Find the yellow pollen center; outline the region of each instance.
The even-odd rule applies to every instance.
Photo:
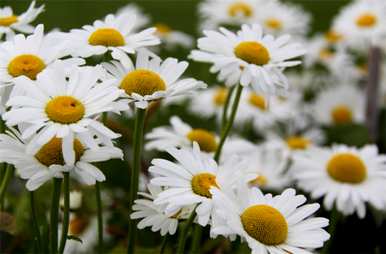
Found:
[[[35,80],[38,73],[39,74],[46,66],[42,59],[37,56],[29,54],[24,54],[18,56],[11,60],[7,67],[8,71],[8,72],[11,76],[16,77],[23,75],[33,80]]]
[[[282,23],[279,19],[273,18],[269,18],[265,20],[265,25],[269,28],[273,29],[274,30],[280,30],[282,27]]]
[[[253,106],[258,108],[263,111],[267,110],[267,103],[264,97],[264,96],[254,93],[250,93],[248,100],[249,103]]]
[[[195,194],[209,198],[213,197],[212,196],[209,190],[210,190],[211,187],[215,187],[218,188],[218,186],[216,180],[216,176],[210,173],[201,173],[196,175],[192,177],[191,183],[192,189]]]
[[[335,107],[334,107],[331,112],[331,117],[334,123],[337,124],[345,124],[350,123],[353,121],[353,117],[352,112],[350,108],[344,105],[339,105]]]
[[[268,182],[268,179],[263,175],[259,175],[254,179],[249,182],[249,183],[251,186],[262,187],[266,186]]]
[[[0,26],[8,27],[9,26],[17,22],[18,21],[18,17],[14,15],[6,17],[1,17],[0,20]]]
[[[214,93],[213,97],[213,101],[215,105],[220,107],[224,105],[226,101],[226,99],[228,95],[228,90],[225,88],[220,88]]]
[[[162,78],[155,72],[148,70],[142,69],[138,69],[128,73],[122,81],[119,87],[124,90],[129,96],[133,93],[139,94],[143,96],[152,94],[158,91],[163,91],[166,89],[166,85]]]
[[[114,47],[123,46],[125,45],[125,40],[121,33],[117,30],[113,28],[100,28],[98,29],[92,33],[88,39],[89,44],[95,46],[99,45],[102,46],[110,46]]]
[[[84,231],[88,225],[89,223],[87,219],[83,217],[76,216],[75,218],[71,219],[70,223],[69,224],[69,234],[72,235],[77,236],[79,237]]]
[[[332,31],[328,31],[324,36],[327,42],[334,44],[339,42],[343,39],[343,35],[335,31],[331,30]]]
[[[370,28],[376,25],[377,21],[377,17],[371,13],[364,13],[356,19],[356,22],[357,26],[364,28]]]
[[[62,140],[63,139],[54,137],[47,143],[41,147],[39,151],[35,154],[35,158],[42,164],[48,167],[52,165],[65,165],[62,150]],[[80,141],[77,139],[75,139],[73,144],[74,146],[76,160],[77,162],[84,153],[84,148]]]
[[[328,60],[332,58],[333,57],[335,53],[331,50],[327,48],[324,48],[320,50],[319,55],[320,59],[324,60]]]
[[[161,23],[159,23],[155,25],[156,29],[159,34],[164,35],[169,34],[172,30],[168,25]]]
[[[246,41],[240,43],[236,46],[234,50],[234,54],[239,58],[245,61],[250,64],[253,64],[261,66],[267,64],[270,60],[270,56],[267,48],[260,43],[252,41]]]
[[[210,152],[214,152],[217,148],[217,143],[216,138],[214,134],[206,130],[202,129],[193,129],[187,134],[187,138],[191,141],[194,142],[194,141],[198,143],[200,147],[201,151]]]
[[[83,104],[77,99],[71,96],[57,96],[50,100],[45,107],[45,111],[49,119],[55,122],[64,124],[68,124],[75,123],[82,119],[85,113],[85,108]]]
[[[363,161],[357,156],[353,154],[349,153],[340,153],[333,156],[330,159],[327,164],[327,171],[330,177],[339,182],[354,184],[357,184],[362,182],[366,179],[367,175],[367,170],[365,165]]]
[[[292,136],[288,138],[287,138],[286,142],[289,148],[293,150],[303,150],[307,149],[311,142],[310,141],[310,140],[304,137],[300,136]]]
[[[244,229],[248,234],[250,236],[260,242],[266,245],[278,245],[283,243],[286,241],[288,233],[288,227],[287,222],[283,215],[276,209],[270,206],[266,205],[256,205],[246,208],[241,215],[241,221]]]
[[[236,17],[236,16],[240,15],[243,17],[251,17],[253,14],[253,7],[248,4],[241,1],[240,2],[236,2],[230,5],[228,9],[228,15],[232,17]]]

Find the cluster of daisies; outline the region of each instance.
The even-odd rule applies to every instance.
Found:
[[[328,219],[316,216],[320,206],[294,190],[300,189],[313,200],[322,203],[326,210],[364,218],[368,205],[380,210],[386,209],[386,155],[380,154],[376,145],[368,144],[359,148],[330,142],[326,129],[365,124],[366,118],[366,86],[369,81],[369,66],[375,65],[366,54],[385,51],[386,27],[386,5],[383,0],[356,0],[343,9],[335,19],[329,31],[307,39],[311,18],[301,7],[275,0],[204,0],[198,6],[201,36],[195,50],[193,37],[161,23],[150,25],[150,17],[132,4],[91,24],[65,32],[57,30],[46,32],[42,23],[34,27],[30,24],[45,8],[32,2],[26,13],[15,15],[10,7],[0,8],[0,110],[4,132],[0,134],[0,162],[7,164],[7,169],[26,181],[26,189],[32,193],[50,180],[59,181],[68,176],[85,185],[97,185],[96,192],[100,196],[98,183],[107,179],[98,167],[100,162],[129,157],[131,162],[130,177],[129,254],[134,252],[136,229],[149,228],[163,236],[179,234],[177,253],[185,253],[186,239],[194,227],[209,228],[210,238],[222,237],[232,242],[240,240],[247,243],[252,253],[311,253],[324,246],[331,236],[325,229],[329,223]],[[84,217],[68,211],[80,209],[82,201],[80,194],[75,192],[64,200],[64,212],[60,230],[66,239],[68,234],[86,242],[83,246],[78,241],[60,239],[59,253],[87,253],[96,244],[97,232],[105,227],[100,218],[88,219],[89,230],[85,230]],[[178,46],[191,50],[188,60],[210,64],[209,72],[217,75],[216,84],[210,84],[184,75],[190,63],[169,57],[164,60],[157,55],[164,48],[171,51]],[[204,122],[199,127],[188,125],[183,114],[171,116],[168,126],[159,126],[144,134],[145,122],[152,112],[175,105],[183,105],[189,113]],[[117,142],[121,135],[110,128],[106,122],[125,118],[135,119],[133,129],[132,155],[125,156]],[[386,103],[386,89],[380,87],[374,102]],[[141,159],[151,157],[151,166],[142,170]],[[194,235],[192,250],[202,241],[200,234]],[[13,173],[6,173],[0,184],[5,187]],[[208,127],[207,122],[214,122],[219,133]],[[378,83],[386,83],[386,78],[378,77]],[[375,67],[386,69],[380,62]]]

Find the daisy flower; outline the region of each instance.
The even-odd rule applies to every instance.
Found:
[[[31,141],[23,139],[17,131],[13,129],[13,133],[8,132],[8,135],[4,134],[0,134],[0,161],[14,165],[21,178],[27,180],[26,187],[29,191],[33,191],[37,189],[46,182],[54,178],[63,178],[63,172],[70,172],[70,175],[82,183],[89,185],[93,185],[96,181],[100,182],[105,180],[104,174],[96,167],[92,163],[104,161],[114,158],[122,158],[122,153],[120,149],[113,147],[100,144],[97,148],[89,149],[77,138],[73,139],[74,154],[72,158],[68,151],[62,149],[64,141],[60,138],[52,138],[42,146],[38,146]],[[69,150],[67,144],[64,144],[65,149]]]
[[[365,103],[365,98],[364,93],[359,90],[352,85],[340,85],[332,87],[320,92],[312,108],[313,115],[317,121],[325,125],[343,124],[356,123],[360,123],[364,121],[365,117],[364,107]]]
[[[193,38],[189,35],[185,33],[180,31],[174,30],[172,28],[165,24],[161,23],[157,23],[156,25],[155,23],[156,31],[156,35],[161,39],[162,45],[164,45],[167,49],[171,50],[172,49],[176,46],[180,46],[186,48],[192,48],[193,44]]]
[[[148,187],[149,194],[145,193],[138,193],[145,198],[135,200],[135,204],[133,206],[133,212],[130,216],[131,219],[141,219],[137,225],[138,229],[142,229],[146,227],[150,227],[153,232],[161,231],[159,233],[163,236],[167,234],[174,235],[176,232],[178,227],[178,223],[180,219],[187,219],[193,209],[192,207],[188,207],[176,210],[171,213],[166,214],[164,210],[166,205],[158,205],[153,202],[162,191],[162,189],[158,186],[148,184],[147,189]]]
[[[378,154],[378,148],[374,145],[367,145],[360,149],[343,145],[336,145],[331,148],[315,149],[303,154],[296,154],[293,167],[293,175],[297,180],[299,187],[310,193],[314,199],[324,198],[323,202],[326,209],[331,210],[335,203],[337,210],[348,216],[356,212],[361,219],[365,216],[366,208],[366,202],[379,209],[384,209],[386,200],[383,194],[386,190],[386,156]]]
[[[300,44],[290,43],[290,36],[284,35],[276,39],[269,35],[264,35],[260,25],[256,24],[252,25],[243,25],[240,31],[235,34],[224,28],[220,28],[220,32],[214,31],[204,31],[205,37],[198,39],[198,48],[201,50],[193,50],[191,54],[191,58],[197,61],[212,63],[211,73],[219,72],[218,79],[225,82],[230,87],[239,83],[244,86],[250,85],[256,92],[271,93],[271,94],[283,92],[288,89],[288,82],[283,73],[284,68],[300,64],[301,62],[297,60],[289,60],[298,57],[305,53]]]
[[[75,158],[75,152],[73,148],[73,143],[75,134],[84,143],[89,147],[94,148],[98,147],[92,136],[96,136],[105,144],[111,144],[111,139],[120,137],[95,119],[103,112],[116,111],[116,107],[115,100],[119,98],[125,92],[116,88],[113,84],[116,80],[102,80],[105,74],[101,66],[94,67],[78,67],[73,69],[67,76],[62,68],[51,68],[47,69],[38,75],[36,80],[31,80],[23,76],[15,79],[15,86],[20,88],[25,93],[23,95],[11,97],[7,104],[11,109],[3,114],[3,118],[6,122],[8,126],[23,125],[21,129],[24,138],[28,138],[37,133],[34,137],[34,142],[40,145],[45,144],[54,137],[63,138],[63,150],[66,156],[70,156],[73,163]]]
[[[252,254],[260,254],[265,253],[274,254],[297,253],[306,253],[310,254],[313,249],[322,247],[324,242],[330,238],[329,234],[321,228],[328,226],[328,219],[318,217],[308,218],[319,209],[320,205],[316,203],[303,205],[307,199],[302,195],[296,195],[295,189],[287,189],[282,194],[275,196],[268,194],[264,195],[258,188],[248,188],[244,186],[237,189],[237,193],[226,193],[212,187],[211,191],[215,205],[215,210],[217,215],[223,218],[224,225],[221,227],[211,229],[214,233],[227,236],[231,232],[238,235],[247,242]]]
[[[133,54],[140,48],[157,45],[161,42],[154,34],[156,30],[155,28],[149,28],[137,33],[133,31],[136,26],[136,16],[130,16],[126,14],[122,14],[117,16],[110,14],[102,21],[98,20],[93,23],[93,25],[86,25],[81,29],[75,29],[71,30],[68,38],[71,41],[73,49],[73,56],[89,57],[95,55],[101,55],[111,50],[111,56],[117,59],[126,53]]]
[[[40,7],[35,8],[35,1],[32,1],[27,11],[19,15],[15,15],[11,7],[6,7],[0,8],[0,40],[4,33],[7,38],[7,40],[14,36],[15,32],[28,33],[32,33],[34,29],[30,24],[31,22],[35,20],[38,15],[44,11],[44,5],[38,6]]]
[[[207,225],[211,217],[213,210],[212,195],[209,190],[212,188],[232,188],[233,184],[240,176],[240,169],[244,168],[243,163],[237,157],[233,157],[219,166],[213,159],[205,154],[201,153],[197,143],[193,143],[193,148],[180,148],[182,149],[171,148],[166,151],[177,160],[177,163],[162,159],[154,159],[149,171],[156,176],[150,182],[155,185],[167,188],[163,190],[153,202],[158,205],[167,205],[165,209],[166,213],[187,206],[198,205],[196,210],[198,222],[201,226]]]
[[[118,10],[117,15],[118,16],[124,16],[127,18],[128,16],[132,16],[136,17],[136,21],[133,27],[133,30],[136,31],[139,29],[144,27],[150,23],[150,19],[148,15],[143,12],[142,8],[141,8],[137,5],[133,3],[130,3],[123,7]]]
[[[179,62],[174,58],[168,58],[163,61],[153,54],[140,50],[136,56],[136,63],[134,64],[128,56],[123,54],[119,61],[113,61],[110,63],[102,63],[106,70],[117,80],[116,85],[125,91],[130,103],[134,103],[137,108],[147,108],[150,102],[162,99],[189,94],[198,89],[202,88],[206,88],[206,84],[191,78],[181,79],[180,78],[187,68],[189,63],[183,61]]]
[[[202,152],[212,153],[216,151],[219,139],[215,134],[207,130],[198,128],[199,129],[195,129],[183,122],[179,117],[173,116],[170,121],[171,127],[158,127],[151,131],[150,133],[146,134],[146,142],[145,149],[149,150],[154,149],[162,151],[172,147],[191,147],[193,142],[197,142]]]

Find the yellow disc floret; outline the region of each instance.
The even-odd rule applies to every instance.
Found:
[[[216,176],[210,173],[201,173],[194,176],[193,177],[191,181],[191,185],[192,189],[195,194],[209,198],[213,197],[212,196],[210,192],[210,188],[213,187],[218,187],[216,180]]]
[[[220,88],[216,90],[213,96],[213,101],[215,105],[220,107],[224,105],[226,101],[226,99],[228,95],[228,90],[225,88]]]
[[[263,187],[267,185],[268,181],[267,177],[266,177],[263,175],[258,175],[256,178],[250,181],[249,180],[249,184],[250,186]]]
[[[293,150],[303,150],[308,148],[308,147],[311,143],[311,141],[307,138],[300,136],[292,136],[288,138],[287,137],[286,142],[288,147]]]
[[[172,30],[168,25],[161,23],[159,23],[155,25],[155,27],[157,31],[157,33],[162,34],[160,35],[165,35],[170,33]]]
[[[18,21],[18,17],[14,15],[10,15],[12,16],[4,17],[0,17],[0,26],[7,27],[8,27],[17,22]]]
[[[234,54],[239,58],[245,61],[250,64],[253,64],[261,66],[267,64],[270,60],[270,55],[268,50],[265,46],[260,43],[252,41],[247,41],[239,43],[234,50]]]
[[[267,103],[264,97],[264,96],[251,92],[249,96],[248,101],[251,105],[258,108],[263,111],[267,110]]]
[[[359,16],[356,20],[357,27],[358,26],[364,28],[370,28],[376,25],[377,21],[377,17],[374,14],[370,13],[363,13],[363,14]]]
[[[52,165],[65,165],[62,150],[62,140],[63,139],[54,137],[49,142],[42,146],[39,150],[35,155],[35,158],[42,164],[48,167]],[[77,139],[75,139],[73,145],[75,152],[76,161],[78,161],[84,153],[84,148],[80,141]]]
[[[84,216],[75,216],[74,218],[70,220],[69,227],[69,234],[75,236],[79,237],[82,234],[89,224],[89,220]]]
[[[331,178],[339,182],[345,183],[356,184],[363,182],[367,176],[367,170],[365,165],[361,158],[354,154],[350,153],[340,153],[333,155],[330,159],[327,164],[327,171]]]
[[[267,205],[255,205],[245,209],[241,215],[241,221],[244,229],[248,234],[250,236],[260,242],[266,245],[279,245],[285,242],[287,238],[288,232],[288,227],[286,219],[284,217],[277,209]]]
[[[331,112],[331,117],[334,123],[337,124],[343,124],[352,123],[353,119],[353,115],[351,110],[348,106],[344,105],[338,105],[334,107]]]
[[[253,14],[253,7],[248,4],[244,2],[240,1],[232,4],[228,7],[228,15],[232,17],[235,17],[240,15],[243,17],[251,17]]]
[[[95,46],[104,46],[108,47],[109,46],[113,47],[124,46],[125,44],[125,40],[121,33],[117,30],[113,28],[100,28],[98,29],[92,33],[88,39],[89,44]]]
[[[125,77],[121,82],[120,87],[121,89],[125,90],[126,94],[130,95],[134,92],[143,96],[152,94],[158,91],[163,91],[166,89],[166,85],[160,75],[155,72],[148,70],[142,69],[138,69],[128,73]]]
[[[51,121],[64,124],[68,124],[75,123],[82,119],[85,113],[85,108],[83,104],[77,99],[71,96],[57,96],[50,100],[45,107],[45,111],[48,117]]]
[[[7,70],[8,68],[8,72],[11,76],[16,77],[24,75],[33,80],[35,80],[38,73],[39,74],[44,68],[45,70],[46,65],[45,64],[41,58],[37,56],[29,54],[25,54],[17,56],[16,57],[12,59],[8,65]]]
[[[343,37],[343,35],[333,30],[331,30],[327,32],[324,36],[327,42],[334,44],[339,42],[342,41]]]
[[[275,30],[280,30],[282,27],[282,23],[279,19],[275,18],[269,18],[265,20],[265,25],[269,28]]]
[[[187,138],[191,141],[193,142],[197,142],[199,144],[201,151],[210,152],[214,152],[217,148],[217,143],[216,138],[214,134],[206,130],[202,129],[193,129],[187,134]]]

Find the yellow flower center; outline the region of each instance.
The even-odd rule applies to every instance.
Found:
[[[159,23],[155,25],[156,29],[159,34],[164,35],[169,34],[172,30],[168,25],[161,23]]]
[[[88,39],[89,44],[95,46],[99,45],[102,46],[109,46],[113,47],[124,46],[125,44],[125,40],[121,33],[117,30],[113,28],[100,28],[98,29],[92,33]]]
[[[324,60],[328,60],[332,58],[333,57],[335,53],[330,49],[326,48],[322,48],[319,53],[319,55],[320,59]]]
[[[54,137],[47,143],[41,147],[39,151],[35,154],[35,158],[42,164],[48,167],[52,165],[65,165],[62,150],[62,140],[63,139]],[[78,161],[84,153],[84,148],[80,141],[77,139],[75,139],[73,145],[74,143],[74,146],[76,161]]]
[[[334,123],[337,124],[343,124],[350,123],[353,121],[353,117],[352,112],[350,108],[344,105],[339,105],[335,107],[334,107],[331,112],[331,117]]]
[[[282,28],[282,24],[281,20],[274,18],[269,18],[265,20],[265,25],[269,28],[275,30],[280,30]]]
[[[377,17],[374,14],[370,13],[365,13],[361,15],[356,19],[356,25],[362,28],[370,28],[376,25],[377,21]]]
[[[324,36],[327,42],[334,44],[339,42],[343,39],[343,35],[333,30],[331,30],[326,33],[325,34]]]
[[[193,129],[187,134],[187,138],[191,141],[193,142],[197,142],[199,145],[201,150],[207,152],[214,152],[217,148],[217,143],[216,138],[214,134],[206,130],[202,129]]]
[[[39,74],[46,66],[42,59],[37,56],[29,54],[24,54],[16,57],[9,62],[7,69],[8,67],[8,72],[11,76],[16,77],[23,75],[33,80],[35,80],[38,73]]]
[[[311,142],[310,140],[304,137],[300,136],[292,136],[288,138],[287,138],[286,142],[289,148],[293,150],[303,150],[307,149]]]
[[[247,62],[248,63],[257,65],[261,66],[267,64],[270,60],[270,55],[267,48],[260,43],[252,41],[246,41],[240,43],[236,46],[234,50],[234,54],[239,58]]]
[[[166,85],[162,78],[155,72],[148,70],[142,69],[138,69],[128,73],[122,81],[120,87],[129,95],[135,93],[139,94],[143,96],[152,94],[158,91],[163,91],[166,89]]]
[[[89,223],[88,219],[84,217],[77,216],[72,219],[71,220],[69,224],[69,234],[72,235],[79,237],[85,230],[87,227]]]
[[[340,153],[333,156],[330,159],[327,164],[327,171],[331,178],[339,182],[355,184],[361,183],[366,179],[367,175],[367,170],[365,165],[363,161],[356,155],[349,153]]]
[[[283,215],[276,209],[270,206],[266,205],[255,205],[245,209],[241,215],[241,220],[244,230],[253,238],[262,243],[266,245],[278,245],[283,243],[286,241],[288,233],[288,227],[287,222]]]
[[[221,88],[217,89],[213,96],[213,101],[216,106],[220,107],[224,105],[226,101],[226,99],[228,95],[228,90],[225,88]]]
[[[216,176],[210,173],[201,173],[196,175],[192,177],[191,183],[192,189],[195,194],[209,198],[213,197],[209,190],[212,187],[218,187],[216,180]]]
[[[228,12],[229,16],[234,17],[240,15],[244,17],[251,17],[253,14],[253,7],[248,4],[244,2],[240,1],[232,4],[228,7]]]
[[[8,27],[9,26],[17,22],[18,21],[18,17],[14,15],[6,17],[1,17],[0,20],[0,26]]]
[[[45,108],[45,111],[49,119],[55,122],[64,124],[68,124],[75,123],[82,119],[85,113],[85,108],[83,104],[77,99],[71,96],[57,96],[48,102]]]
[[[254,93],[250,93],[248,100],[249,103],[253,106],[258,108],[263,111],[267,110],[267,103],[264,97],[264,96]]]
[[[256,178],[250,181],[249,180],[249,185],[259,187],[263,187],[267,185],[268,181],[268,179],[263,175],[258,175]]]

